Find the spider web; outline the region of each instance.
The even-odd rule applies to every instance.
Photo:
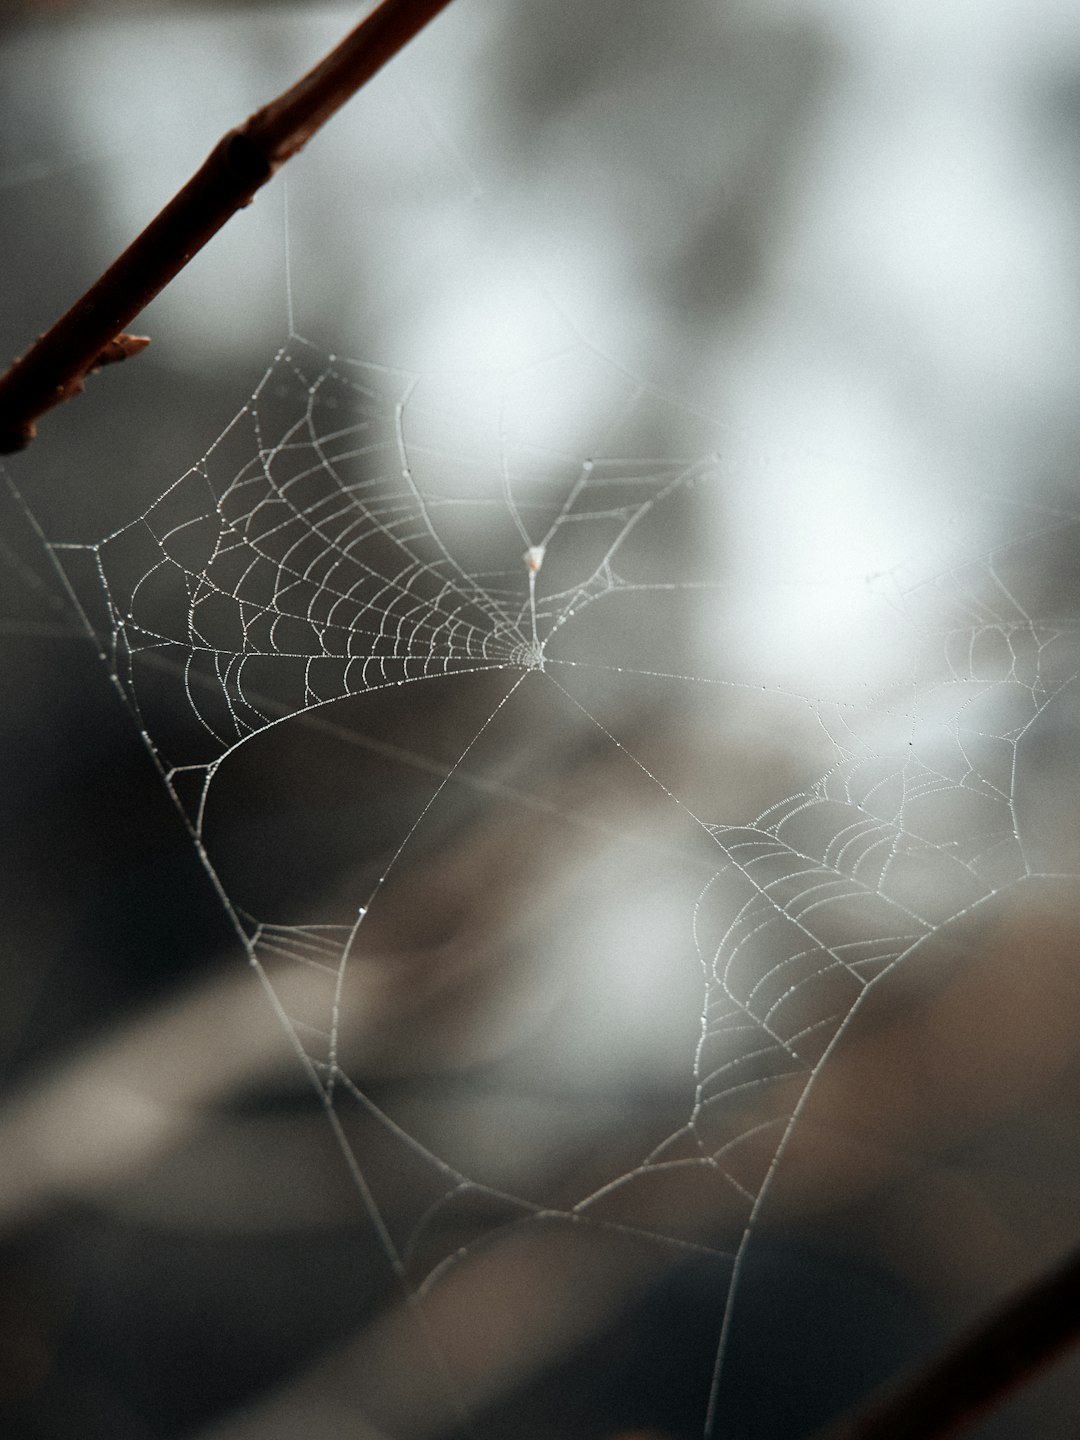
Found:
[[[581,338],[501,377],[423,375],[335,357],[293,334],[278,352],[249,401],[204,457],[133,520],[93,544],[52,543],[120,689],[311,1082],[318,1088],[389,1262],[417,1304],[521,1227],[566,1224],[720,1262],[732,1291],[774,1177],[820,1074],[868,995],[917,948],[1023,880],[1048,872],[1037,832],[1016,806],[1026,738],[1076,674],[1076,625],[1067,614],[1038,625],[1021,590],[1035,554],[1076,532],[1073,516],[1040,512],[1024,538],[986,547],[963,515],[929,555],[856,582],[847,591],[902,648],[889,668],[910,678],[869,693],[804,694],[738,672],[670,668],[687,651],[677,634],[714,635],[729,584],[686,548],[745,460],[746,438],[630,376]],[[657,887],[672,853],[697,895],[683,911],[683,944],[698,966],[700,1003],[682,1120],[627,1166],[624,1150],[548,1200],[532,1179],[517,1192],[453,1162],[368,1093],[365,1006],[380,1004],[358,979],[393,927],[375,932],[387,887],[421,912],[442,902],[424,888],[431,855],[469,846],[449,798],[471,787],[473,803],[507,811],[516,832],[544,816],[645,848]],[[356,823],[377,830],[333,894],[291,898],[303,918],[251,905],[251,872],[229,855],[228,828],[217,826],[216,796],[269,738],[299,723],[336,725],[362,735],[363,702],[405,688],[404,703],[427,686],[455,738],[420,763],[418,785],[390,819],[373,820],[384,797],[360,798]],[[717,819],[712,791],[656,733],[689,706],[722,755],[725,714],[741,702],[809,716],[830,757],[824,772],[754,817]],[[585,739],[651,815],[660,806],[664,839],[632,817],[566,798],[589,771],[574,760],[555,785],[537,746],[548,731],[575,757]],[[550,445],[552,398],[586,392],[602,419],[588,447]],[[410,1195],[381,1196],[367,1156],[389,1144]],[[394,713],[364,741],[378,757],[401,758]],[[643,436],[713,442],[661,457],[640,453]],[[733,1308],[726,1306],[706,1430],[716,1425],[719,1375]],[[655,698],[647,730],[626,699],[643,691]],[[547,779],[507,778],[507,750]],[[474,697],[454,719],[460,692]]]
[[[59,517],[37,522],[290,1044],[290,1075],[266,1082],[272,1092],[317,1094],[371,1234],[415,1328],[362,1371],[357,1407],[399,1440],[477,1415],[521,1374],[583,1341],[670,1267],[700,1267],[716,1300],[697,1431],[727,1434],[727,1381],[748,1269],[771,1224],[829,1198],[840,1211],[888,1137],[854,1126],[840,1163],[820,1137],[846,1124],[829,1084],[894,996],[925,998],[959,969],[981,919],[1037,885],[1073,884],[1078,866],[1070,766],[1077,675],[1076,505],[976,490],[927,504],[918,478],[755,433],[656,385],[585,336],[543,291],[550,340],[498,369],[405,368],[344,358],[290,331],[245,405],[196,464],[94,541]],[[814,517],[788,510],[799,493],[842,534],[811,567],[790,567],[784,537]],[[899,533],[864,562],[855,552],[864,493],[895,491]],[[412,153],[431,119],[412,103],[388,122],[394,177]],[[441,191],[462,160],[440,131],[418,188]],[[408,214],[407,281],[424,274],[428,213]],[[502,1109],[474,1096],[468,1125],[454,1109],[465,1076],[508,1096]],[[463,1354],[457,1333],[476,1330],[492,1353]],[[421,1399],[386,1393],[405,1368]],[[880,1110],[896,1078],[881,1070]],[[931,516],[909,536],[908,510]],[[505,1318],[504,1353],[489,1334]]]

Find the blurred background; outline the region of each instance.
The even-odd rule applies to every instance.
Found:
[[[944,1343],[1076,1244],[1078,1056],[1077,431],[1080,18],[1064,3],[904,4],[457,0],[181,274],[137,324],[153,346],[44,420],[34,446],[4,463],[0,505],[3,851],[0,1380],[6,1434],[29,1437],[652,1437],[795,1440]],[[69,4],[7,5],[0,34],[0,349],[14,357],[78,295],[196,168],[221,134],[297,77],[357,21],[350,7]],[[375,600],[379,685],[331,664],[310,677],[321,583],[287,602],[306,624],[241,682],[193,640],[239,656],[244,605],[265,605],[299,532],[253,542],[273,482],[302,484],[309,518],[327,477],[359,501],[329,531],[356,571],[398,587]],[[1069,1361],[972,1434],[1073,1436],[1080,1370]],[[545,540],[536,586],[544,672],[494,633],[507,613],[529,639],[525,543]],[[437,624],[450,571],[473,636],[454,651]],[[215,503],[245,537],[244,567],[222,579]],[[415,615],[395,598],[412,562],[426,573]],[[437,523],[401,489],[404,458]]]

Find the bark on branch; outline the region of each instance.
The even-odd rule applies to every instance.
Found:
[[[443,8],[450,0],[384,0],[339,45],[297,83],[222,138],[193,177],[71,309],[0,377],[0,455],[22,449],[35,437],[37,417],[82,390],[85,377],[110,362],[138,353],[149,341],[125,333],[127,326],[239,209],[249,204],[257,190],[376,72]]]

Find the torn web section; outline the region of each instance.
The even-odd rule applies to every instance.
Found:
[[[902,642],[873,689],[783,684],[768,653],[735,635],[717,543],[729,480],[745,464],[745,438],[683,409],[579,340],[514,370],[471,380],[346,362],[291,340],[221,441],[131,524],[63,559],[97,578],[101,628],[114,637],[110,665],[137,711],[299,1052],[331,1103],[336,1129],[389,1267],[424,1299],[459,1293],[490,1251],[512,1258],[524,1235],[576,1226],[665,1258],[701,1256],[721,1292],[752,1243],[773,1176],[816,1084],[871,988],[932,935],[1024,875],[1011,799],[994,746],[1013,752],[1046,696],[1024,664],[1023,622],[995,596],[998,555],[959,526],[941,555],[847,583],[848,596]],[[748,726],[787,735],[784,766],[739,765],[730,741]],[[663,1094],[642,1123],[632,1088],[615,1104],[589,1092],[646,1065]],[[628,1255],[605,1293],[622,1303],[655,1272]],[[418,1101],[402,1082],[433,1069],[440,1082]],[[495,1101],[470,1089],[484,1068],[500,1082]]]
[[[301,342],[289,351],[280,354],[247,406],[209,453],[136,520],[89,549],[100,575],[117,672],[139,708],[145,670],[174,675],[187,705],[165,700],[162,717],[190,712],[204,733],[200,748],[213,759],[281,716],[319,706],[342,696],[468,665],[496,663],[508,653],[498,647],[499,617],[483,609],[484,597],[444,551],[403,464],[395,416],[409,378],[358,367],[315,371]],[[161,745],[165,766],[197,764],[194,754]],[[145,720],[152,736],[161,732],[149,714]]]

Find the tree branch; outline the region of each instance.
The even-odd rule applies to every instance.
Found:
[[[938,1440],[967,1426],[1031,1378],[1080,1337],[1080,1252],[1074,1252],[1057,1271],[1041,1278],[926,1369],[896,1387],[889,1387],[867,1406],[816,1433],[813,1440]]]
[[[221,139],[202,166],[103,275],[60,320],[0,377],[0,455],[22,449],[35,437],[37,417],[82,390],[84,378],[107,363],[139,352],[149,341],[123,333],[131,321],[254,194],[375,73],[448,4],[450,0],[384,0],[340,44],[298,82]]]

